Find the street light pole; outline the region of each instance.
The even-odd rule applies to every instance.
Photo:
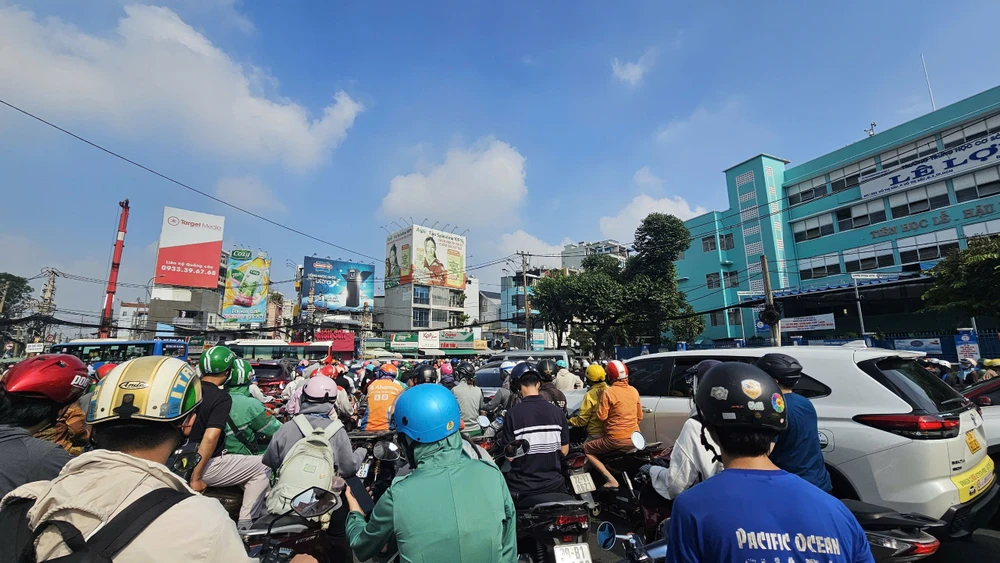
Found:
[[[856,302],[857,311],[859,316],[860,328],[861,334],[863,338],[866,332],[865,327],[862,309],[858,287],[857,279],[856,277],[852,277]]]

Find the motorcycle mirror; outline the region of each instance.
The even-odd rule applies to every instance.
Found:
[[[529,443],[525,440],[516,440],[508,444],[504,449],[504,456],[510,459],[515,459],[527,455],[530,448]]]
[[[197,451],[177,454],[170,466],[170,471],[183,478],[189,479],[189,473],[201,462],[201,456]]]
[[[597,535],[598,543],[601,548],[605,550],[611,550],[614,546],[616,541],[617,535],[615,527],[609,522],[605,521],[600,524],[598,528]]]
[[[646,445],[646,441],[640,432],[637,431],[632,433],[631,438],[632,443],[634,447],[638,450],[644,449]]]
[[[313,487],[304,491],[292,498],[290,504],[295,513],[304,518],[311,518],[323,515],[335,509],[340,503],[339,495],[343,490],[346,484],[344,480],[335,476],[332,488],[338,491],[329,491],[319,487]]]
[[[373,448],[373,454],[375,458],[381,461],[395,461],[401,458],[398,446],[394,443],[386,441],[378,441]]]
[[[489,419],[485,416],[479,416],[477,420],[478,424],[482,427],[486,427],[490,426],[491,423]]]

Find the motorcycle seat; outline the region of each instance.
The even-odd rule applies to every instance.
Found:
[[[319,524],[305,519],[295,514],[291,514],[286,516],[270,514],[267,514],[253,523],[249,531],[242,534],[246,537],[264,535],[273,521],[273,526],[271,527],[272,533],[299,533],[313,527],[317,527]]]
[[[225,487],[208,487],[203,495],[215,498],[234,497],[238,499],[242,502],[243,490],[240,486],[227,486]]]
[[[936,520],[918,515],[904,515],[890,508],[849,499],[843,499],[843,503],[855,516],[862,528],[869,530],[922,527],[934,524]]]

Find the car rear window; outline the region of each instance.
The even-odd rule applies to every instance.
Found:
[[[279,366],[264,364],[254,366],[254,370],[255,376],[259,379],[270,380],[280,378],[282,374],[283,369]]]
[[[912,406],[914,410],[932,414],[966,409],[964,397],[938,377],[922,367],[913,360],[896,357],[861,362],[860,367],[880,383]]]
[[[478,387],[501,387],[501,377],[497,368],[485,368],[476,372],[475,382]]]

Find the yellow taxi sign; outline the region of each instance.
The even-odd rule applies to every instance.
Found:
[[[951,479],[958,489],[961,503],[966,503],[988,489],[993,483],[995,479],[993,460],[987,455],[982,461],[969,471],[951,478]]]

